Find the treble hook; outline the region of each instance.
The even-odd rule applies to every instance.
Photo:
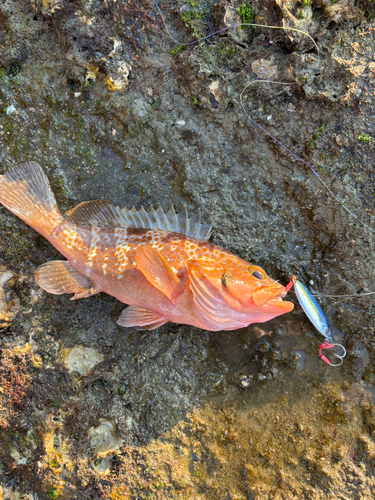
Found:
[[[346,350],[344,346],[340,344],[330,344],[329,342],[325,341],[324,343],[319,346],[319,357],[326,363],[331,366],[336,367],[340,366],[343,362],[343,359],[346,355]],[[341,356],[336,353],[333,354],[333,356],[341,360],[340,361],[340,362],[336,364],[331,363],[330,361],[322,352],[323,349],[328,349],[333,348],[337,346],[343,349],[343,353]]]

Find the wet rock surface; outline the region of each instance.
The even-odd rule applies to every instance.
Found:
[[[0,5],[0,147],[1,173],[18,161],[36,160],[46,169],[62,212],[87,199],[108,199],[121,206],[186,206],[191,214],[200,207],[206,222],[213,224],[213,241],[259,266],[285,284],[293,273],[315,293],[347,294],[374,291],[373,236],[334,201],[312,173],[251,124],[242,111],[239,95],[247,83],[258,78],[290,82],[288,86],[254,83],[244,94],[244,105],[252,118],[315,168],[336,196],[372,229],[374,217],[374,126],[375,88],[373,3],[364,1],[255,1],[247,11],[241,2],[164,2],[162,7],[173,36],[184,42],[207,35],[246,14],[259,24],[287,26],[307,31],[319,45],[319,54],[309,39],[298,33],[258,28],[237,29],[182,50],[165,35],[152,2],[5,0]],[[318,360],[317,347],[322,340],[313,330],[298,307],[288,316],[238,331],[212,334],[189,327],[168,324],[148,334],[115,325],[123,306],[104,294],[72,302],[65,296],[51,296],[37,289],[32,274],[40,264],[60,256],[45,240],[7,211],[0,207],[0,272],[4,279],[0,295],[1,313],[8,317],[0,320],[0,498],[124,499],[200,498],[205,499],[373,498],[375,445],[373,300],[322,299],[335,339],[345,345],[349,354],[341,368],[332,369]],[[98,429],[107,421],[115,444],[104,458],[96,455],[89,429]],[[95,363],[80,363],[81,371],[68,367],[61,354],[78,348],[95,355]]]

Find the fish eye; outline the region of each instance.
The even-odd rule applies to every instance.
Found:
[[[260,280],[265,279],[265,274],[262,269],[254,266],[253,267],[249,267],[248,270],[253,277]]]

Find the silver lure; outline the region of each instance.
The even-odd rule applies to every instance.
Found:
[[[298,281],[296,277],[292,276],[291,280],[292,280],[294,287],[295,292],[297,296],[299,302],[302,308],[312,324],[316,329],[325,339],[328,343],[332,344],[332,336],[330,331],[324,314],[320,306],[308,290],[302,283]]]

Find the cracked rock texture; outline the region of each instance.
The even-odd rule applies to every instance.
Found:
[[[374,170],[375,48],[374,2],[362,0],[255,0],[251,2],[165,0],[161,7],[172,35],[181,42],[193,41],[237,21],[246,14],[258,24],[295,28],[309,33],[319,46],[299,32],[239,26],[188,48],[179,47],[167,37],[153,3],[146,0],[2,0],[0,7],[0,147],[1,173],[19,161],[35,160],[44,167],[63,212],[85,200],[107,199],[123,207],[186,205],[191,214],[200,207],[206,222],[213,224],[213,241],[259,266],[285,285],[293,273],[315,293],[348,294],[375,291],[373,242],[375,178]],[[104,294],[72,302],[69,297],[48,295],[36,287],[32,274],[40,264],[60,257],[46,241],[5,209],[0,210],[0,499],[183,499],[226,500],[374,498],[375,494],[374,299],[321,299],[336,341],[344,343],[348,353],[342,367],[333,370],[317,358],[320,339],[297,306],[292,314],[238,331],[212,334],[188,326],[167,325],[147,334],[115,325],[123,306]],[[242,109],[239,96],[250,80],[276,80],[290,85],[255,83],[245,91],[243,102],[249,116],[310,165],[344,205],[369,227],[349,215],[310,171],[249,121]],[[93,443],[92,432],[106,422],[105,444]],[[258,338],[268,340],[260,350]]]

